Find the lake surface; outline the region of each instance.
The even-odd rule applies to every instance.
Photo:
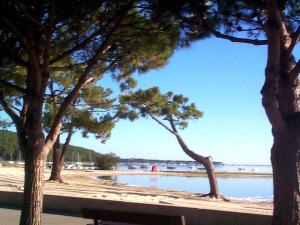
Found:
[[[207,177],[192,177],[164,175],[117,175],[119,176],[105,177],[101,179],[110,179],[117,183],[156,188],[182,191],[186,191],[198,193],[205,193],[209,192],[209,183]],[[218,177],[219,191],[227,197],[232,198],[254,200],[273,200],[272,177],[240,177],[236,178],[232,177]],[[271,166],[255,166],[225,165],[223,166],[217,166],[215,171],[229,172],[252,172],[271,173],[272,171]],[[176,168],[171,170],[166,169],[164,166],[158,166],[161,171],[192,171],[186,166],[176,166]],[[123,170],[128,170],[127,166],[121,165],[116,169]],[[143,171],[149,171],[151,168],[147,168]],[[238,169],[243,167],[242,171]],[[200,171],[196,169],[195,171]]]
[[[108,179],[112,180],[117,183],[133,185],[163,189],[194,192],[197,193],[207,193],[209,190],[209,183],[207,177],[193,177],[157,175],[117,175],[119,176],[105,177],[99,179]],[[227,178],[222,177],[218,178],[219,191],[227,197],[233,198],[255,200],[272,200],[273,196],[272,187],[272,178]]]
[[[245,172],[272,173],[272,167],[269,165],[217,165],[219,166],[215,166],[215,171],[218,172]],[[201,171],[196,168],[200,166],[201,165],[196,165],[194,169],[188,168],[188,165],[175,165],[175,169],[169,169],[168,170],[167,165],[157,164],[156,165],[160,171]],[[119,170],[129,170],[127,165],[125,164],[118,164],[116,169]],[[150,164],[147,168],[143,169],[136,169],[138,170],[145,171],[149,171],[151,170],[151,166]],[[140,165],[138,164],[133,164],[138,166]]]

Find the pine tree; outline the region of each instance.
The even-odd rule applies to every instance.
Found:
[[[95,84],[87,86],[81,90],[77,97],[69,107],[62,120],[62,127],[61,132],[68,134],[63,145],[60,144],[60,134],[52,148],[53,157],[52,158],[53,163],[49,180],[64,182],[61,176],[61,172],[64,164],[64,157],[70,144],[74,132],[81,131],[84,138],[87,138],[89,133],[93,134],[104,143],[110,136],[115,123],[118,119],[118,113],[119,115],[118,107],[114,106],[115,100],[109,96],[113,93],[110,89],[105,89]],[[60,89],[59,94],[55,94],[59,91],[51,87],[51,93],[46,101],[44,115],[44,126],[49,129],[56,111],[63,99],[68,93],[70,86],[66,84],[71,82],[66,81],[62,92]]]
[[[134,71],[144,72],[152,68],[163,66],[173,51],[178,35],[178,27],[152,20],[151,12],[146,7],[148,1],[105,1],[84,0],[72,1],[62,0],[20,1],[9,0],[0,2],[0,102],[4,111],[8,114],[16,127],[20,147],[25,159],[25,176],[23,202],[20,225],[41,225],[41,219],[43,192],[44,161],[52,148],[60,132],[62,118],[82,88],[100,79],[106,74],[112,74],[113,78],[119,80],[127,77]],[[48,133],[45,137],[42,124],[43,118],[43,110],[46,96],[49,91],[49,84],[53,81],[59,87],[59,73],[69,77],[72,82],[72,89],[59,105]]]
[[[171,92],[162,95],[158,87],[154,87],[146,90],[139,90],[130,94],[120,96],[120,102],[130,108],[134,114],[131,118],[145,117],[149,117],[159,124],[176,137],[177,140],[183,151],[190,157],[205,167],[209,179],[210,187],[210,192],[202,196],[216,197],[215,198],[220,197],[214,168],[211,156],[205,157],[190,149],[181,136],[178,131],[178,126],[181,130],[188,126],[188,120],[201,118],[203,113],[198,110],[197,109],[194,103],[189,104],[188,98],[181,95],[176,95]]]

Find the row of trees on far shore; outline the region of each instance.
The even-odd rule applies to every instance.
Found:
[[[20,150],[19,150],[17,134],[14,132],[2,130],[0,130],[0,156],[2,160],[9,161],[23,161],[23,158]],[[75,161],[84,162],[92,162],[96,159],[95,158],[98,153],[92,150],[76,146],[71,145],[69,146],[69,150],[70,151],[66,152],[65,157],[64,156],[66,162],[77,162]],[[47,161],[52,161],[52,156],[51,153],[48,157]]]
[[[1,120],[0,125],[4,127],[13,125],[17,132],[19,148],[25,161],[25,173],[23,203],[20,225],[41,225],[44,179],[44,165],[49,153],[53,152],[54,169],[51,175],[52,179],[60,180],[59,173],[73,133],[80,131],[84,137],[91,134],[103,141],[108,139],[115,123],[122,119],[134,120],[143,117],[151,118],[172,134],[186,154],[204,165],[207,170],[211,186],[209,196],[218,198],[218,189],[210,157],[200,155],[190,149],[178,132],[178,128],[187,126],[187,120],[201,118],[201,112],[182,95],[175,95],[171,92],[163,94],[156,88],[135,91],[134,87],[136,83],[132,76],[135,72],[144,73],[152,69],[164,66],[174,51],[179,48],[187,47],[194,41],[212,37],[252,45],[265,45],[268,52],[265,73],[265,82],[261,90],[263,106],[272,128],[274,140],[271,153],[274,181],[274,208],[272,225],[300,225],[300,193],[299,189],[300,167],[300,85],[299,79],[300,61],[295,59],[294,51],[300,40],[300,2],[296,0],[172,0],[143,1],[133,0],[111,1],[79,0],[75,1],[59,0],[23,1],[7,0],[0,3],[0,110],[6,113],[9,119]],[[111,90],[100,86],[101,79],[109,74],[120,86],[120,98],[111,97]],[[60,136],[63,132],[67,134],[66,143],[60,143]]]

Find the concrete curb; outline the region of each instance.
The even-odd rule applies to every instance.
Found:
[[[176,215],[185,215],[187,225],[271,225],[271,217],[270,215],[224,211],[203,209],[188,207],[183,207],[168,205],[161,205],[118,201],[94,199],[66,196],[48,195],[44,194],[44,210],[53,210],[61,212],[73,213],[80,215],[82,208],[111,209],[132,212],[151,213],[155,214]],[[0,204],[20,207],[22,204],[23,192],[18,192],[0,191]]]

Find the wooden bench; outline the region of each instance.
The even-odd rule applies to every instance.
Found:
[[[137,213],[120,211],[110,210],[93,209],[87,208],[82,208],[82,214],[83,218],[94,219],[94,225],[185,225],[185,219],[183,215],[173,216],[161,215],[157,214],[153,214]]]

